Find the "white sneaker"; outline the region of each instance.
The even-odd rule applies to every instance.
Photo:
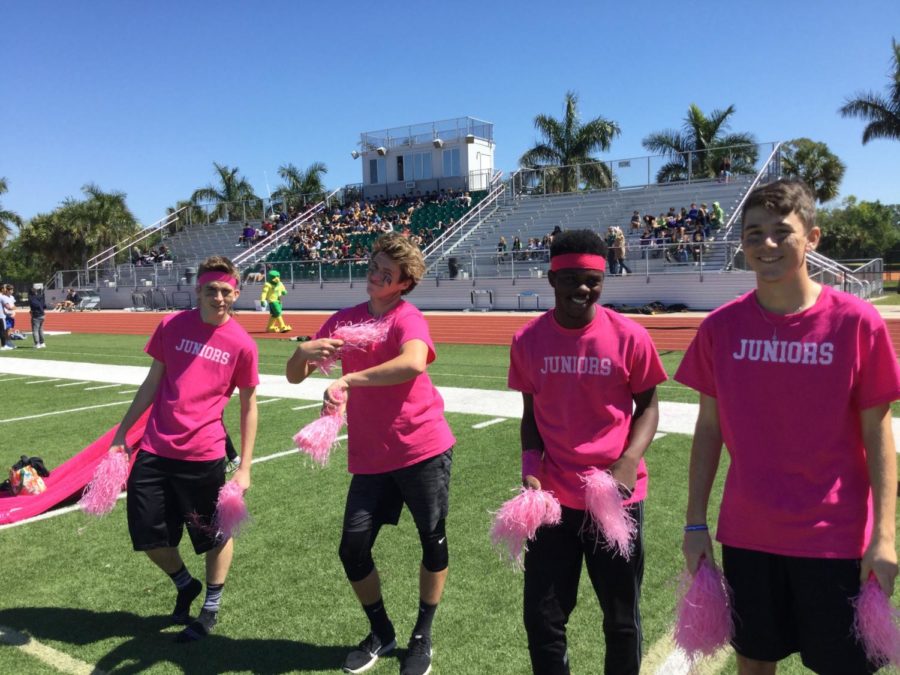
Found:
[[[9,345],[5,345],[1,347],[0,346],[0,350],[11,350],[16,348],[14,347]]]

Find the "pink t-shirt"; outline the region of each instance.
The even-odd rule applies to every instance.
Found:
[[[221,416],[235,388],[254,387],[259,383],[257,345],[237,321],[230,320],[218,327],[203,322],[198,308],[166,316],[157,327],[145,348],[146,353],[165,365],[165,374],[158,389],[140,448],[163,457],[194,461],[219,459],[225,455],[225,432]]]
[[[830,558],[861,558],[870,533],[872,520],[870,486],[860,426],[860,411],[900,398],[900,370],[884,321],[870,304],[825,286],[814,306],[802,312],[783,316],[763,311],[753,291],[711,313],[701,325],[674,379],[716,399],[722,436],[731,458],[718,522],[717,539],[726,545],[790,556]]]
[[[543,488],[552,491],[564,506],[577,509],[585,509],[581,474],[591,467],[606,468],[620,458],[627,446],[633,409],[633,395],[650,389],[666,380],[666,374],[647,331],[636,323],[598,305],[594,320],[583,329],[565,329],[556,321],[552,309],[524,326],[513,338],[508,383],[510,388],[533,395],[535,420],[544,446],[544,455],[538,477]],[[644,500],[647,492],[647,470],[643,458],[639,463],[637,484],[628,503]]]
[[[348,470],[354,474],[375,474],[388,472],[416,464],[446,451],[454,445],[455,439],[444,417],[444,401],[425,372],[413,379],[397,385],[374,387],[355,387],[351,389],[347,405],[348,427]],[[364,350],[350,350],[341,356],[343,374],[361,371],[380,364],[399,356],[402,345],[414,339],[423,340],[428,347],[428,364],[436,358],[426,319],[416,307],[406,301],[402,301],[379,320],[392,322],[387,339]],[[316,339],[329,336],[341,325],[354,324],[373,320],[365,303],[339,311],[331,316],[315,335]]]

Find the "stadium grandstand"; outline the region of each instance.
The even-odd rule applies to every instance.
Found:
[[[577,228],[592,228],[605,237],[610,248],[609,268],[603,296],[604,303],[634,307],[658,303],[708,311],[752,288],[753,275],[745,269],[740,249],[740,208],[750,189],[781,176],[781,142],[756,146],[757,161],[751,173],[660,183],[653,181],[654,170],[672,158],[655,156],[607,162],[614,187],[595,190],[581,180],[582,166],[522,169],[506,175],[494,169],[493,125],[472,116],[363,133],[352,157],[361,160],[361,183],[293,204],[277,200],[227,209],[208,206],[197,215],[186,208],[170,214],[134,237],[94,256],[83,270],[58,273],[49,288],[51,300],[71,286],[96,292],[103,308],[166,309],[191,306],[197,263],[212,253],[226,255],[239,264],[246,290],[237,309],[251,309],[267,269],[277,268],[290,291],[284,302],[287,310],[327,310],[354,304],[359,296],[369,245],[381,232],[398,231],[416,241],[425,253],[428,273],[411,301],[424,310],[531,310],[548,308],[553,299],[545,277],[549,262],[549,242],[556,231]],[[866,298],[882,292],[882,261],[874,260],[852,269],[813,252],[808,261],[815,279]],[[241,213],[242,220],[214,220],[203,213]],[[135,254],[148,242],[160,242],[155,256]],[[558,180],[567,170],[576,180]],[[576,186],[562,193],[561,184]]]

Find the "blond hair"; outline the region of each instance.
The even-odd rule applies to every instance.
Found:
[[[411,280],[410,285],[402,291],[400,295],[405,295],[412,291],[424,275],[426,271],[424,257],[418,246],[405,237],[398,233],[391,232],[383,234],[377,238],[372,247],[371,252],[372,259],[379,253],[383,253],[399,266],[401,274],[401,280]]]

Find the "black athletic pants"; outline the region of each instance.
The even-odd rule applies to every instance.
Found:
[[[612,675],[638,675],[640,669],[642,636],[639,602],[644,563],[642,541],[643,503],[636,503],[629,508],[638,525],[630,560],[606,550],[588,526],[584,511],[563,507],[562,523],[557,526],[540,528],[534,541],[529,543],[525,558],[524,619],[533,671],[537,675],[569,675],[566,636],[566,623],[576,604],[581,570],[584,561],[603,613],[603,628],[606,649],[605,673]],[[583,664],[576,669],[580,672],[595,672],[593,667]]]

